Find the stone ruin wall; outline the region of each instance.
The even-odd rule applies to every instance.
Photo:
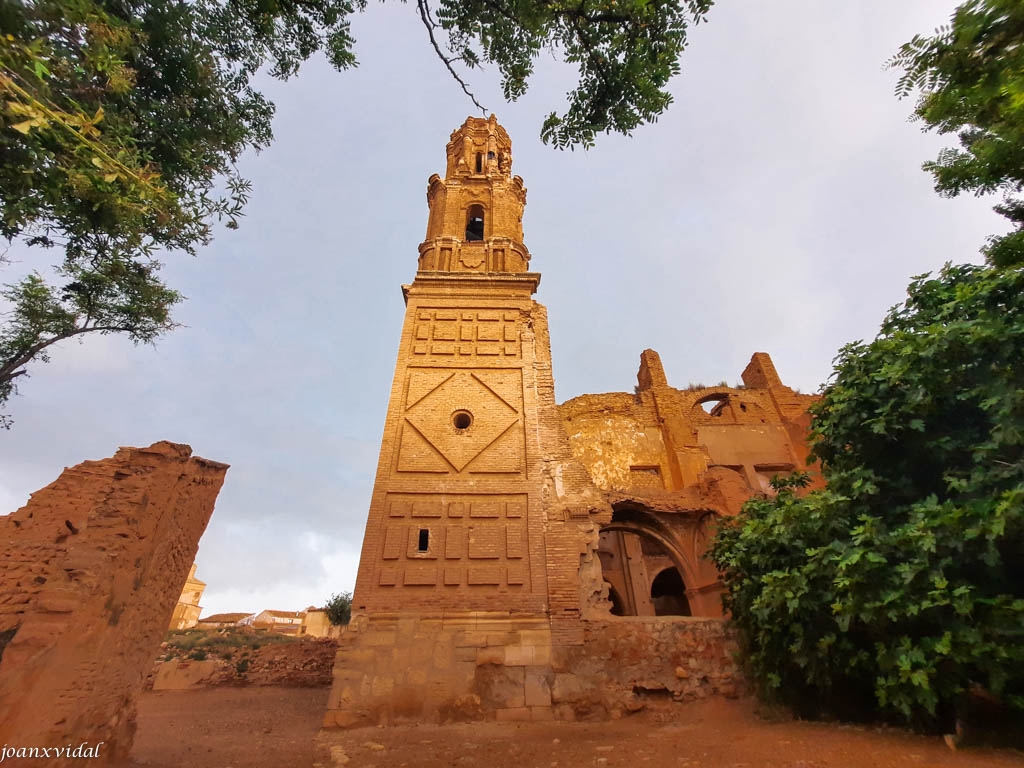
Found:
[[[767,490],[767,482],[775,473],[807,468],[808,447],[806,441],[810,420],[807,409],[818,397],[801,394],[782,384],[767,353],[755,353],[742,375],[742,386],[693,386],[684,390],[669,386],[656,351],[646,349],[642,355],[636,392],[578,396],[559,406],[574,457],[584,464],[595,485],[608,494],[611,502],[633,495],[648,496],[658,507],[701,508],[722,515],[733,516],[752,493]],[[704,407],[714,406],[709,414]]]
[[[86,462],[64,471],[56,481],[32,495],[27,505],[0,520],[0,743],[19,746],[60,746],[104,742],[97,765],[124,757],[130,750],[135,727],[136,699],[149,672],[227,471],[227,465],[192,456],[189,446],[160,441],[147,448],[122,448],[110,459]],[[75,760],[56,761],[51,765],[72,764]]]
[[[544,451],[540,464],[549,616],[529,616],[502,604],[499,591],[491,596],[496,610],[454,611],[403,608],[356,616],[340,642],[325,727],[353,727],[405,720],[529,720],[615,717],[644,707],[652,697],[679,700],[741,693],[744,683],[734,658],[737,645],[721,619],[720,584],[714,566],[703,557],[716,519],[737,514],[744,501],[764,487],[771,474],[805,467],[806,408],[815,399],[782,386],[767,355],[756,354],[744,374],[745,387],[676,389],[666,385],[656,353],[646,351],[642,360],[638,392],[583,396],[555,406],[549,368],[538,375],[537,422]],[[683,566],[694,616],[609,616],[607,574],[602,571],[600,530],[619,524],[656,534]],[[700,404],[711,397],[725,404],[718,414],[708,414]],[[547,334],[542,307],[534,308],[537,335]]]
[[[254,648],[247,645],[218,648],[215,656],[209,653],[204,660],[189,659],[184,652],[172,657],[173,650],[165,643],[161,645],[164,655],[154,663],[145,683],[146,690],[181,690],[220,685],[314,687],[329,686],[332,681],[332,673],[337,647],[337,639],[326,638],[301,638],[290,642],[274,642]]]
[[[614,717],[643,708],[651,697],[687,700],[718,694],[736,696],[743,688],[742,676],[734,661],[735,642],[720,620],[695,618],[632,618],[580,621],[581,643],[554,643],[549,621],[498,612],[446,616],[400,614],[358,618],[340,638],[334,685],[351,688],[351,700],[328,710],[324,727],[356,727],[387,724],[403,720],[444,722],[493,718],[500,721],[561,720]]]
[[[633,533],[656,543],[664,556],[642,556],[653,572],[670,560],[679,566],[692,616],[721,616],[721,586],[716,568],[704,557],[718,520],[738,514],[744,502],[756,493],[772,492],[768,483],[774,475],[810,469],[814,488],[822,484],[816,467],[808,467],[807,431],[811,422],[807,409],[818,397],[800,394],[782,383],[768,354],[755,353],[742,375],[743,385],[678,388],[669,387],[658,353],[648,349],[642,353],[636,392],[579,396],[558,406],[573,456],[581,463],[613,511],[610,520],[605,521],[599,551],[604,579],[617,590],[622,590],[624,548],[621,541],[609,539],[609,534]],[[638,549],[630,556],[641,558]]]

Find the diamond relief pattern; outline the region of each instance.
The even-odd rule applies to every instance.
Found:
[[[518,412],[470,372],[455,372],[436,388],[413,405],[405,414],[407,421],[459,472],[518,421]],[[464,410],[472,414],[472,422],[468,428],[460,430],[453,423],[453,413]]]

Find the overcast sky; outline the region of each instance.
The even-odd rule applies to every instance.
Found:
[[[494,71],[469,73],[467,80],[512,136],[514,167],[530,191],[523,225],[532,268],[544,275],[536,298],[549,309],[558,402],[586,392],[632,391],[641,349],[658,350],[671,384],[735,382],[754,351],[770,352],[785,383],[812,393],[828,378],[836,350],[848,341],[873,337],[887,308],[901,300],[910,277],[955,262],[976,261],[985,236],[1004,229],[989,200],[939,198],[920,166],[952,141],[926,133],[908,119],[914,103],[893,96],[897,73],[883,68],[900,44],[949,20],[953,0],[860,0],[854,4],[810,0],[719,0],[706,23],[693,29],[669,113],[630,137],[602,136],[592,151],[558,152],[538,140],[543,115],[562,106],[575,72],[547,57],[539,63],[526,98],[504,105]],[[473,108],[430,50],[413,4],[374,4],[353,22],[360,68],[337,74],[318,58],[287,83],[266,83],[277,110],[273,148],[241,163],[255,190],[240,232],[225,231],[198,257],[168,257],[166,280],[189,297],[176,316],[185,325],[152,348],[107,336],[61,346],[49,365],[37,365],[8,407],[16,425],[0,437],[0,509],[13,511],[68,466],[163,439],[187,443],[200,455],[232,465],[198,554],[198,577],[208,582],[203,613],[305,608],[353,586],[404,310],[399,286],[412,280],[427,221],[426,180],[445,167],[445,143]],[[46,264],[44,253],[6,268],[5,282]]]

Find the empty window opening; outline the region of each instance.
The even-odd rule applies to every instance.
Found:
[[[458,430],[467,430],[472,423],[472,414],[469,412],[464,410],[454,411],[452,418],[453,426]]]
[[[670,615],[687,616],[691,615],[690,607],[685,592],[685,585],[676,567],[671,567],[663,570],[653,580],[651,588],[651,598],[655,611],[655,615],[661,616]]]
[[[725,409],[728,403],[728,396],[722,395],[720,396],[707,398],[699,403],[700,407],[709,415],[715,417],[722,416]]]
[[[476,173],[482,173],[483,167],[483,153],[476,153],[475,170]]]
[[[427,552],[429,548],[429,529],[420,529],[418,536],[418,544],[417,551],[423,553]]]
[[[478,205],[474,205],[470,207],[467,215],[466,236],[466,241],[482,241],[484,237],[484,212],[482,206]]]

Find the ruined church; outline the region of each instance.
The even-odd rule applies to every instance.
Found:
[[[717,520],[736,514],[750,495],[768,491],[772,475],[806,466],[807,406],[815,399],[784,386],[767,353],[755,353],[742,375],[743,386],[680,389],[670,386],[657,353],[643,351],[635,391],[578,397],[558,406],[555,400],[546,309],[533,298],[540,282],[523,239],[524,181],[512,172],[511,140],[494,117],[467,119],[448,141],[446,172],[427,181],[428,223],[413,282],[403,287],[406,309],[353,602],[353,619],[339,646],[325,727],[388,723],[401,718],[529,720],[611,715],[642,707],[644,696],[659,693],[681,698],[734,692],[740,680],[721,619],[721,584],[713,565],[703,557]]]

